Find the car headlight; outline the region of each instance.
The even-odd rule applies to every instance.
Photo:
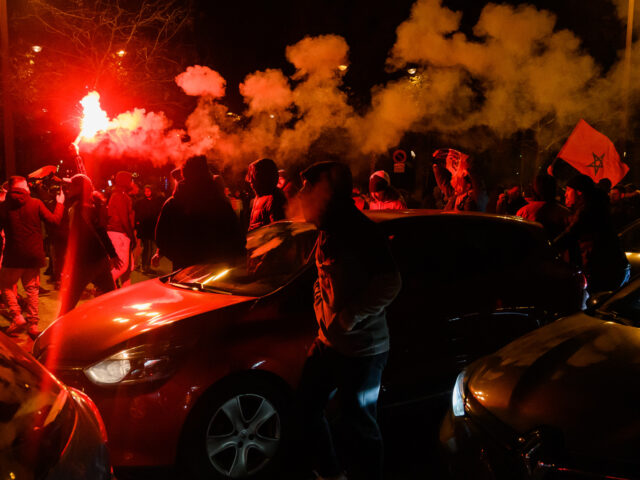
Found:
[[[100,385],[108,385],[138,383],[158,380],[169,377],[175,370],[176,364],[176,354],[182,348],[166,344],[142,345],[121,351],[83,370],[85,374],[93,383]]]
[[[461,417],[465,415],[465,373],[463,370],[458,376],[455,383],[452,394],[452,407],[453,415],[457,417]]]

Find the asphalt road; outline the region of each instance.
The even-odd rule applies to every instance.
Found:
[[[438,432],[441,420],[445,414],[447,406],[445,402],[440,402],[436,404],[418,404],[410,406],[397,407],[380,413],[380,421],[385,443],[385,480],[446,480],[443,463],[438,450]],[[176,468],[147,468],[143,469],[116,470],[117,480],[177,480],[183,478]],[[303,476],[299,480],[313,480],[313,475]]]

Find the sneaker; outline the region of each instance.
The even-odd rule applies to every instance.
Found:
[[[37,323],[30,323],[27,332],[29,336],[33,340],[35,340],[42,332],[39,328],[39,327]]]
[[[11,336],[14,335],[23,330],[26,324],[26,320],[21,316],[17,317],[15,317],[12,322],[9,326],[5,331],[6,334]]]

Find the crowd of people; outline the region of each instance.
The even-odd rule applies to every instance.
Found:
[[[54,287],[60,290],[60,316],[73,309],[90,283],[98,294],[129,285],[134,267],[151,275],[163,256],[171,262],[174,270],[203,262],[229,262],[245,255],[246,235],[253,230],[283,219],[300,217],[318,227],[319,234],[315,257],[318,278],[314,288],[315,310],[319,331],[304,368],[298,394],[306,432],[311,440],[310,457],[320,478],[344,479],[323,412],[333,390],[341,390],[344,412],[351,428],[354,478],[381,479],[382,442],[376,419],[376,402],[390,345],[385,310],[400,291],[401,279],[384,236],[362,211],[407,209],[407,203],[385,170],[374,171],[369,177],[368,194],[355,187],[350,170],[344,163],[332,161],[316,163],[302,172],[298,182],[272,160],[264,157],[249,165],[246,179],[254,198],[230,190],[221,176],[212,174],[205,156],[195,156],[173,172],[174,188],[167,200],[149,185],[139,188],[130,172],[118,172],[109,198],[95,189],[90,177],[80,174],[52,186],[47,179],[33,182],[15,175],[8,180],[0,207],[0,230],[3,234],[0,288],[11,322],[5,333],[12,335],[25,330],[34,338],[38,335],[40,271],[48,264]],[[555,178],[545,172],[537,176],[526,196],[517,185],[507,189],[492,203],[477,173],[470,168],[452,171],[436,159],[432,165],[436,185],[432,201],[445,210],[496,212],[540,223],[556,250],[586,275],[590,293],[615,289],[629,280],[630,268],[615,232],[640,216],[640,195],[634,187],[611,186],[610,182],[595,182],[587,175],[577,175],[566,184],[563,201]],[[21,281],[27,296],[21,304],[16,287]]]

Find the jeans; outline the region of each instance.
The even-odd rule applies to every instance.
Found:
[[[153,255],[155,250],[154,245],[154,239],[141,239],[142,246],[141,263],[143,270],[148,270],[150,267],[151,259]]]
[[[344,460],[349,479],[378,480],[383,478],[383,444],[382,437],[377,421],[377,404],[383,370],[386,364],[388,353],[384,353],[365,357],[348,357],[317,340],[310,350],[303,371],[298,392],[299,406],[302,416],[304,433],[310,459],[318,474],[324,477],[336,476],[342,472],[324,410],[333,392],[336,390],[341,424],[341,435],[339,439],[346,446]]]
[[[623,269],[613,269],[605,270],[596,275],[591,275],[587,276],[588,282],[587,290],[591,296],[599,292],[615,291],[629,282],[631,275],[631,267],[628,263]]]
[[[79,262],[63,273],[61,289],[61,304],[59,316],[68,312],[74,308],[80,299],[86,287],[89,283],[93,283],[101,294],[115,289],[115,283],[112,276],[110,261],[106,257],[92,264],[83,264]]]
[[[60,282],[64,265],[67,246],[67,242],[64,238],[62,239],[57,239],[53,240],[51,249],[52,253],[51,261],[53,262],[53,280],[56,282]]]
[[[17,297],[17,287],[18,281],[22,281],[23,288],[27,294],[26,307],[26,315],[29,322],[36,323],[39,321],[39,300],[40,270],[37,268],[14,268],[2,267],[0,270],[0,287],[3,298],[9,308],[12,321],[24,318]]]

